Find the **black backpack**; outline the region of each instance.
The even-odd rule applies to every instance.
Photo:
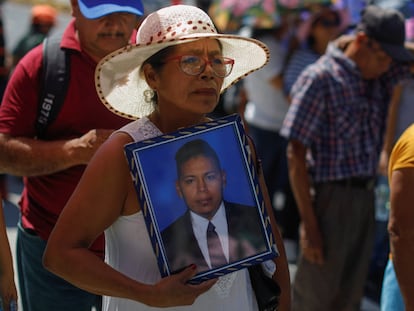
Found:
[[[70,54],[68,50],[59,48],[62,37],[61,35],[53,35],[53,36],[45,38],[43,44],[43,61],[42,65],[43,71],[42,84],[39,99],[38,113],[36,123],[36,128],[37,138],[42,138],[48,125],[52,123],[56,118],[65,99],[70,79]]]

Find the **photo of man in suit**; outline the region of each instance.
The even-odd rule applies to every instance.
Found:
[[[222,267],[258,254],[266,250],[266,242],[258,209],[254,207],[226,201],[223,197],[223,192],[226,185],[226,172],[222,169],[217,153],[207,142],[201,139],[195,139],[184,144],[177,152],[175,156],[177,173],[176,188],[177,193],[184,201],[188,210],[165,229],[161,233],[164,246],[171,272],[176,272],[191,264],[195,264],[199,273],[208,270]]]

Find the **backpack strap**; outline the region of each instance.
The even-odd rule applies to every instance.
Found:
[[[43,72],[39,104],[38,114],[36,122],[36,128],[37,138],[42,138],[48,125],[52,123],[56,118],[65,99],[70,78],[70,54],[67,50],[59,48],[62,37],[61,35],[55,35],[50,37],[45,38],[43,44],[43,62],[42,64]]]

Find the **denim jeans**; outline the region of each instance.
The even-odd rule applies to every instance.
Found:
[[[76,287],[48,271],[42,266],[42,258],[44,250],[46,246],[46,242],[29,230],[24,229],[19,222],[18,226],[16,258],[21,302],[22,300],[23,311],[90,311],[93,307],[100,303],[101,297],[87,292]]]
[[[380,311],[404,311],[405,307],[398,283],[393,265],[392,260],[389,259],[386,267],[384,273],[382,288],[381,294]]]

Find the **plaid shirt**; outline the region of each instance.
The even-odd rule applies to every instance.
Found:
[[[6,67],[5,52],[5,37],[3,25],[2,11],[1,4],[0,5],[0,81],[1,87],[4,87],[8,80],[8,76],[9,72],[8,68]],[[4,89],[0,89],[1,92]],[[0,99],[2,96],[1,94]]]
[[[354,62],[345,56],[335,44],[331,42],[325,55],[316,62],[305,69],[294,84],[291,91],[292,102],[280,133],[288,139],[294,139],[299,141],[308,148],[308,164],[311,176],[314,182],[320,182],[343,179],[353,177],[371,177],[376,175],[379,156],[382,147],[387,113],[393,86],[399,80],[410,76],[408,66],[393,64],[389,71],[376,80],[363,80]]]

